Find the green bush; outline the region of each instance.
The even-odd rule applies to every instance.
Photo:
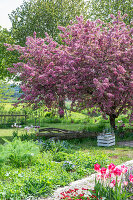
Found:
[[[21,141],[22,140],[23,141],[27,140],[28,141],[33,140],[33,141],[37,140],[37,137],[35,133],[32,133],[28,134],[27,132],[23,134],[20,136]]]
[[[15,138],[12,142],[9,142],[8,140],[4,140],[7,142],[6,143],[2,148],[2,154],[0,154],[1,158],[0,156],[1,163],[4,162],[12,165],[16,167],[23,167],[31,164],[35,162],[36,161],[36,157],[40,151],[39,146],[37,146],[34,142],[30,141],[22,141],[19,139]],[[5,158],[3,162],[3,160],[4,156]]]
[[[68,154],[64,152],[57,152],[57,153],[53,155],[53,160],[57,162],[59,162],[67,160],[67,159],[69,155],[70,154]]]
[[[61,140],[55,141],[51,139],[46,140],[43,144],[43,148],[45,151],[49,151],[55,154],[56,153],[61,151],[66,152],[70,152],[71,151],[71,147],[69,143],[66,141],[59,141]]]

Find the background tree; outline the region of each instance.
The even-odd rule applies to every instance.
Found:
[[[100,0],[92,0],[91,3],[91,7],[89,1],[88,9],[89,17],[94,20],[99,19],[100,19],[104,21],[110,21],[110,19],[109,15],[113,13],[116,16],[119,10],[123,14],[121,15],[128,14],[128,16],[125,20],[126,24],[130,24],[133,19],[133,5],[132,0]]]
[[[7,51],[5,45],[4,47],[4,43],[14,44],[15,42],[15,40],[11,37],[11,33],[6,29],[2,29],[2,27],[0,27],[0,79],[4,79],[6,77],[10,77],[11,75],[7,69],[7,68],[12,66],[17,60],[18,54],[17,52],[11,52]]]
[[[9,16],[10,19],[12,23],[12,26],[11,31],[14,38],[18,43],[19,44],[23,46],[25,45],[26,37],[29,36],[33,36],[33,35],[34,30],[37,34],[37,37],[41,37],[44,38],[46,32],[55,39],[57,40],[58,35],[59,31],[57,27],[59,25],[65,26],[78,15],[79,17],[82,13],[82,15],[86,16],[86,5],[84,1],[85,0],[32,0],[28,2],[24,1],[22,5],[12,12]]]
[[[15,90],[12,86],[11,88],[11,84],[7,83],[6,81],[0,80],[0,103],[5,102],[9,102],[13,100],[13,96],[15,95]]]

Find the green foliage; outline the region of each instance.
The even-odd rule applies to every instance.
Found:
[[[57,152],[57,153],[53,155],[53,160],[57,162],[59,162],[67,160],[67,158],[69,155],[67,153],[63,152]]]
[[[107,165],[108,161],[107,155],[103,154],[96,153],[98,154],[94,155],[93,155],[88,152],[89,153],[85,153],[81,151],[79,151],[75,153],[70,155],[69,158],[70,162],[71,160],[73,164],[77,166],[82,166],[82,168],[91,169],[95,168],[94,167],[95,162],[100,163],[101,166],[103,166]]]
[[[13,44],[15,43],[15,41],[12,37],[10,32],[6,29],[2,29],[0,26],[0,79],[2,79],[6,77],[10,77],[12,76],[9,72],[8,70],[7,72],[7,68],[12,67],[12,64],[16,62],[17,61],[18,53],[14,51],[15,52],[11,52],[7,51],[5,45],[4,47],[4,43]]]
[[[99,148],[91,146],[93,141],[90,141],[90,146],[88,142],[87,144],[89,148],[86,152],[80,149],[81,145],[75,140],[70,142],[64,141],[42,140],[37,142],[29,141],[22,141],[16,138],[11,142],[6,141],[5,145],[0,145],[0,199],[21,199],[34,198],[49,196],[52,191],[56,188],[60,186],[64,186],[75,180],[80,179],[89,174],[93,172],[94,164],[99,163],[101,167],[105,166],[109,163],[107,153],[105,153]],[[43,147],[43,151],[40,152],[40,147],[44,146]],[[85,147],[85,140],[82,145]]]
[[[24,181],[24,183],[23,192],[30,195],[30,196],[32,195],[33,197],[37,196],[35,197],[42,195],[49,195],[52,191],[53,187],[51,182],[50,182],[48,177],[47,176],[43,176],[43,178],[42,179],[38,179],[38,175],[37,177],[31,177],[27,180]]]
[[[129,24],[130,24],[133,19],[133,8],[132,1],[130,0],[116,0],[112,1],[108,0],[95,0],[91,1],[91,5],[89,2],[88,8],[89,14],[88,14],[90,18],[94,20],[99,18],[104,21],[108,22],[110,20],[109,17],[110,14],[114,14],[116,16],[119,10],[121,11],[122,17],[124,14],[128,14],[128,15],[125,20],[126,23]]]
[[[23,133],[20,137],[22,141],[26,141],[24,140],[28,141],[33,140],[33,141],[37,140],[37,137],[35,133],[30,133],[30,134],[26,132],[27,133]]]
[[[25,0],[22,5],[12,12],[9,16],[10,19],[12,23],[12,27],[11,29],[13,37],[17,40],[20,45],[24,45],[25,44],[25,40],[27,36],[33,36],[33,32],[36,31],[37,35],[37,37],[41,37],[44,38],[45,36],[45,32],[46,32],[55,39],[57,39],[59,31],[57,27],[59,25],[65,26],[69,24],[70,20],[74,19],[76,15],[78,15],[85,14],[86,9],[85,4],[83,0],[55,0],[57,1],[50,0],[44,1],[46,0],[40,0],[36,1],[35,0],[27,2]]]
[[[15,138],[18,137],[18,131],[14,130],[16,131],[13,131],[12,135],[14,139]]]
[[[4,102],[8,101],[8,102],[13,99],[12,96],[12,94],[13,96],[15,92],[14,88],[12,88],[10,84],[5,81],[0,80],[0,102],[1,102],[5,101]],[[2,111],[2,108],[1,109]]]
[[[45,151],[49,151],[53,153],[54,154],[61,151],[64,152],[70,152],[71,147],[69,143],[66,141],[59,141],[61,140],[55,141],[51,139],[48,140],[46,140],[43,144],[43,148]]]
[[[1,165],[4,161],[4,163],[7,163],[17,167],[23,167],[32,164],[36,159],[37,154],[38,156],[39,151],[40,151],[38,146],[33,142],[29,141],[22,141],[18,139],[15,138],[12,142],[8,142],[10,141],[4,139],[6,143],[4,146],[1,146],[1,156],[0,161],[1,159]]]
[[[70,161],[64,161],[63,165],[62,166],[65,170],[69,172],[70,171],[75,171],[75,165]]]

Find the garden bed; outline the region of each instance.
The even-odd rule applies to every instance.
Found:
[[[0,157],[0,198],[11,199],[11,198],[19,200],[24,198],[25,199],[32,196],[32,197],[36,198],[49,196],[52,192],[54,190],[59,187],[63,187],[76,180],[78,180],[88,176],[94,173],[94,164],[98,162],[102,166],[107,166],[110,162],[114,162],[116,164],[120,164],[125,161],[133,159],[133,149],[126,147],[114,147],[104,148],[96,146],[96,140],[85,139],[81,139],[66,141],[57,141],[49,140],[45,141],[41,140],[35,142],[26,140],[22,141],[19,139],[14,139],[12,143],[4,139],[6,143],[0,146],[1,150]],[[113,156],[118,156],[114,160]]]
[[[96,174],[92,174],[91,176],[84,178],[80,180],[75,181],[70,183],[69,186],[66,186],[62,188],[58,188],[50,198],[50,196],[44,199],[47,200],[60,200],[62,196],[62,193],[64,193],[70,190],[75,191],[73,190],[77,189],[77,194],[82,194],[84,192],[85,194],[85,190],[81,189],[83,188],[91,190],[94,190],[95,180]],[[133,166],[133,160],[120,164],[122,165],[116,166],[120,168],[123,164],[124,165],[129,168]],[[87,194],[90,194],[88,191]]]

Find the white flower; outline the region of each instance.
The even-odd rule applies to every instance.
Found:
[[[18,177],[23,177],[23,175],[22,174],[18,174]]]
[[[26,126],[24,129],[27,130],[28,133],[31,127]]]
[[[8,171],[5,175],[5,176],[9,176],[10,175],[10,171],[8,174]]]

